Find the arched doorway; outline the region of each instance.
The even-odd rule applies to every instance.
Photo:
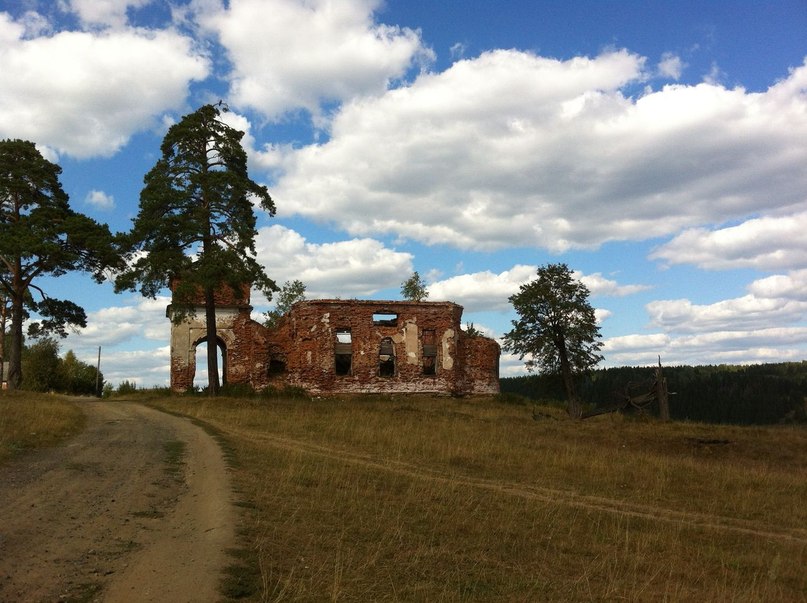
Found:
[[[202,389],[207,388],[209,383],[208,378],[207,356],[208,352],[207,340],[204,338],[199,340],[194,344],[195,368],[193,383],[194,388]],[[226,385],[227,365],[227,358],[226,347],[223,341],[217,337],[216,351],[218,356],[217,363],[219,378],[219,385]]]

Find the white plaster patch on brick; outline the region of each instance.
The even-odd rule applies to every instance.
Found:
[[[454,340],[454,330],[450,328],[445,330],[442,337],[442,365],[445,370],[452,370],[454,365],[454,360],[451,354],[451,346]]]
[[[411,319],[407,320],[403,329],[403,333],[405,344],[405,350],[408,364],[414,365],[418,365],[418,327],[415,320]]]

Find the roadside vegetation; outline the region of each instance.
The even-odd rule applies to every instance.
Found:
[[[22,356],[23,377],[20,389],[32,392],[54,392],[72,395],[95,396],[104,383],[103,374],[99,374],[96,367],[79,360],[72,350],[68,350],[63,358],[59,354],[59,342],[53,338],[40,338],[31,344],[23,347]]]
[[[82,430],[85,420],[84,415],[78,407],[61,396],[54,396],[21,391],[11,392],[0,392],[0,464],[23,451],[55,445]]]
[[[249,398],[174,396],[138,391],[133,397],[200,421],[220,436],[232,461],[237,501],[243,512],[242,547],[229,572],[226,589],[230,596],[254,601],[335,600],[621,600],[800,601],[807,590],[807,506],[807,430],[798,426],[740,427],[603,415],[582,422],[570,420],[562,406],[535,406],[514,395],[482,400],[422,397],[335,399],[287,398],[278,393]]]

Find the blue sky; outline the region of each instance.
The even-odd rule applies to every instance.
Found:
[[[225,99],[230,124],[244,131],[252,178],[268,186],[278,208],[276,218],[258,214],[260,260],[277,283],[297,278],[307,285],[309,297],[394,299],[414,269],[427,279],[431,300],[451,300],[465,306],[464,320],[498,339],[514,319],[507,300],[543,263],[566,262],[590,288],[605,344],[603,365],[686,364],[798,361],[807,358],[807,65],[807,2],[540,1],[210,0],[1,0],[0,13],[0,137],[29,139],[63,168],[62,181],[74,207],[120,232],[131,227],[144,174],[154,165],[167,127],[202,104]],[[113,386],[128,378],[143,386],[167,384],[169,324],[164,314],[167,297],[149,300],[73,275],[45,283],[49,294],[74,300],[87,310],[89,325],[61,344],[92,363],[101,345],[103,374]],[[502,355],[502,375],[523,373],[519,359]],[[255,315],[271,306],[254,295]]]

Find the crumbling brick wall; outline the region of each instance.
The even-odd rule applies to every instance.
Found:
[[[469,337],[465,335],[463,343],[463,360],[465,379],[465,391],[470,394],[499,394],[499,372],[500,346],[492,339],[480,336]]]
[[[460,328],[463,307],[450,302],[367,301],[363,300],[314,300],[296,303],[273,331],[250,319],[249,295],[244,299],[226,299],[231,304],[217,309],[217,331],[226,351],[225,383],[247,383],[257,389],[273,386],[295,385],[313,393],[411,393],[486,394],[498,393],[499,345],[486,337],[468,337]],[[172,327],[172,389],[186,389],[192,384],[195,367],[195,331],[200,325],[186,324]]]
[[[296,303],[271,338],[276,349],[285,351],[285,382],[313,392],[367,393],[371,392],[410,393],[490,394],[499,392],[498,379],[499,347],[495,341],[484,337],[468,338],[460,327],[463,307],[450,302],[418,302],[351,300],[313,300]]]

